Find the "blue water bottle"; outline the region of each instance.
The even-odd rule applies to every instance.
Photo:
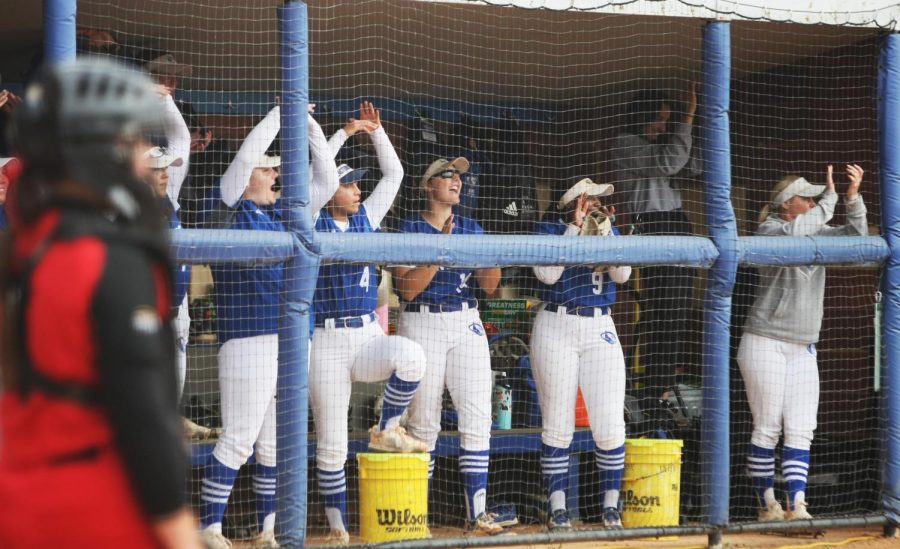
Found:
[[[509,430],[512,426],[512,391],[505,372],[500,372],[493,388],[492,409],[492,429]]]

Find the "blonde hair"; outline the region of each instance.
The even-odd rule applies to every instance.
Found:
[[[760,223],[764,222],[769,215],[772,206],[777,208],[781,204],[773,204],[773,202],[777,196],[789,186],[796,181],[803,178],[801,176],[789,175],[780,179],[773,189],[768,203],[761,210],[757,221]]]

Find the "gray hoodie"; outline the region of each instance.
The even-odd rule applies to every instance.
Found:
[[[825,275],[825,266],[819,265],[796,267],[759,267],[759,277],[755,300],[743,329],[747,332],[774,339],[799,344],[809,344],[818,342],[823,315]],[[832,191],[826,191],[815,208],[789,222],[772,213],[758,228],[757,236],[816,236],[866,235],[868,230],[866,216],[866,209],[860,194],[852,201],[846,202],[848,224],[835,227],[826,224],[832,218],[837,200],[837,194]]]

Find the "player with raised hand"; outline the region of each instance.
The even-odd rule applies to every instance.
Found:
[[[495,292],[500,280],[500,268],[446,268],[435,265],[393,268],[395,287],[402,301],[398,333],[419,343],[425,350],[427,361],[426,373],[410,406],[408,429],[413,436],[427,443],[429,450],[433,452],[439,435],[443,393],[446,385],[458,413],[460,440],[460,471],[463,477],[468,523],[478,531],[490,534],[499,534],[503,529],[486,510],[490,439],[492,382],[489,348],[484,328],[479,317],[473,282],[489,296]],[[460,175],[468,170],[470,162],[459,156],[453,160],[439,159],[431,163],[421,178],[420,187],[426,202],[424,209],[402,222],[400,232],[432,234],[483,234],[483,229],[476,221],[452,214],[452,207],[459,203],[462,184]],[[429,468],[429,479],[433,473],[434,460],[433,456]]]
[[[178,198],[181,187],[187,175],[191,141],[191,134],[171,95],[171,90],[164,86],[158,86],[164,115],[163,121],[167,147],[152,147],[143,153],[142,160],[149,170],[147,181],[160,201],[170,229],[176,230],[181,228]],[[186,376],[187,355],[186,350],[190,328],[189,306],[187,293],[190,282],[190,265],[176,265],[174,276],[173,311],[173,326],[175,331],[179,398],[182,393]],[[212,434],[212,430],[183,418],[186,433],[192,438],[206,439]]]
[[[320,269],[313,305],[316,328],[312,339],[309,380],[311,406],[316,424],[318,480],[331,532],[327,541],[332,544],[347,544],[350,538],[346,530],[346,478],[344,468],[348,450],[347,423],[352,381],[375,382],[387,379],[380,422],[370,429],[370,449],[397,453],[428,452],[427,444],[408,435],[400,424],[400,418],[413,396],[425,371],[425,353],[417,343],[402,337],[385,335],[376,318],[378,277],[375,265],[323,264]],[[344,163],[337,168],[340,184],[324,207],[316,215],[316,230],[324,232],[367,233],[377,231],[392,204],[403,178],[403,168],[386,133],[381,125],[380,114],[370,102],[362,102],[360,120],[350,122],[371,136],[383,176],[370,196],[363,202],[357,182],[365,175],[365,170],[354,170]],[[327,147],[320,131],[310,131],[310,140],[319,140],[318,146]],[[316,191],[317,199],[324,199],[328,193]],[[324,186],[321,181],[313,179],[313,187]]]
[[[541,461],[544,481],[549,499],[549,529],[570,528],[565,489],[568,481],[569,449],[575,429],[575,408],[579,386],[583,394],[595,444],[595,461],[599,472],[603,525],[609,528],[622,528],[618,504],[625,457],[625,437],[624,404],[626,377],[624,355],[611,314],[616,298],[616,284],[626,283],[632,273],[629,266],[608,267],[602,266],[537,266],[532,269],[540,281],[544,306],[535,318],[531,343],[533,370],[541,407],[543,425]],[[620,233],[608,222],[615,209],[603,207],[599,198],[614,192],[613,185],[594,183],[590,178],[582,178],[564,190],[556,205],[560,213],[556,218],[547,217],[536,225],[536,234],[573,236],[591,234],[614,237]]]
[[[825,265],[794,267],[759,266],[759,279],[755,299],[745,324],[737,359],[746,388],[754,425],[748,457],[748,469],[760,503],[758,517],[760,521],[811,519],[805,500],[811,443],[815,429],[820,389],[816,357],[816,344],[819,339],[824,307]],[[831,165],[827,168],[826,185],[813,185],[802,177],[792,175],[784,177],[775,185],[769,203],[762,209],[757,236],[867,235],[866,209],[859,191],[864,171],[859,165],[848,164],[846,170],[850,183],[844,196],[848,223],[841,226],[829,226],[837,201]],[[783,432],[784,438],[782,461],[782,472],[787,485],[787,509],[782,508],[774,494],[775,448]]]
[[[275,400],[278,365],[278,334],[283,284],[283,263],[251,266],[219,265],[213,268],[219,344],[218,362],[223,431],[207,463],[201,489],[203,538],[212,549],[230,548],[231,542],[222,535],[222,518],[239,469],[255,450],[256,466],[253,481],[260,532],[255,543],[264,546],[275,546],[276,433]],[[280,129],[280,108],[276,105],[248,135],[220,181],[221,198],[234,213],[228,229],[284,231],[274,189],[281,157],[265,155]]]

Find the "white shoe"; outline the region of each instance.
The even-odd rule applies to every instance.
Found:
[[[813,518],[811,514],[807,510],[807,503],[804,501],[800,501],[795,504],[793,509],[788,509],[785,513],[785,520],[809,520]]]
[[[773,501],[764,509],[760,509],[758,512],[758,522],[764,522],[781,521],[785,520],[785,512],[779,502]]]
[[[223,534],[210,528],[208,528],[201,531],[201,538],[209,549],[228,549],[232,548],[232,542],[226,538]]]
[[[484,512],[478,515],[471,526],[473,530],[490,535],[496,535],[503,532],[503,527],[496,523],[492,514]]]
[[[335,529],[331,529],[327,537],[325,538],[324,545],[329,546],[344,546],[349,545],[349,533],[345,530]]]
[[[279,548],[275,535],[274,530],[263,530],[253,539],[253,547],[274,548]]]
[[[423,442],[407,434],[404,428],[398,425],[392,428],[388,428],[382,432],[377,425],[369,429],[370,438],[369,448],[373,450],[377,450],[394,453],[423,453],[428,452],[428,446]]]

